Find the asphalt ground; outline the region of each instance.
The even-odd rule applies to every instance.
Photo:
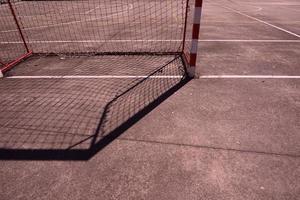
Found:
[[[227,199],[299,199],[300,193],[300,137],[299,133],[300,125],[300,91],[299,29],[300,25],[299,17],[300,3],[294,0],[284,1],[205,1],[201,31],[200,52],[198,58],[198,71],[200,78],[189,81],[111,142],[86,161],[67,161],[1,160],[1,199]],[[93,58],[87,59],[78,58],[72,61],[63,57],[55,57],[45,61],[40,58],[32,58],[11,72],[10,76],[24,76],[30,74],[34,76],[56,76],[55,72],[46,67],[44,63],[55,66],[65,75],[69,75],[70,70],[61,68],[71,66],[67,62],[77,62],[76,67],[85,62],[94,63]],[[93,98],[77,92],[81,85],[90,85],[85,89],[97,91],[88,94],[98,94],[99,85],[103,85],[103,80],[79,80],[84,84],[70,84],[73,79],[62,80],[62,84],[56,82],[61,76],[43,81],[48,91],[46,95],[67,89],[83,99],[87,98],[91,102]],[[165,74],[177,76],[170,82],[164,82],[160,79],[154,84],[150,81],[149,85],[157,87],[143,87],[133,94],[146,94],[150,91],[165,92],[156,88],[171,88],[181,80],[179,76],[179,63]],[[90,63],[85,71],[78,67],[71,76],[86,75],[96,69]],[[0,84],[10,82],[14,86],[28,79],[15,79],[5,78],[0,80]],[[31,85],[39,85],[40,79],[29,79],[29,84],[20,84],[19,91]],[[141,74],[146,75],[153,73],[162,65],[151,69],[140,69]],[[109,69],[98,75],[113,76],[116,71]],[[156,58],[141,60],[141,63],[157,63]],[[129,68],[120,74],[137,76]],[[36,98],[33,97],[14,104],[21,105]],[[128,80],[120,79],[120,85],[128,84]],[[1,113],[1,120],[5,119],[9,112]],[[112,86],[113,82],[108,78],[107,85]],[[117,125],[119,117],[113,118]],[[31,66],[40,69],[32,71]],[[117,113],[122,113],[117,105]],[[138,102],[151,102],[147,99]],[[43,141],[38,140],[40,145],[44,145]],[[62,143],[55,143],[59,148]],[[63,63],[57,66],[52,63]],[[130,103],[124,104],[126,109]],[[64,108],[56,104],[64,112]],[[171,59],[166,55],[166,61]],[[48,83],[54,80],[56,84]],[[39,94],[39,87],[35,87]],[[150,95],[154,99],[157,95]],[[71,96],[62,99],[68,100]],[[17,95],[18,91],[12,94]]]

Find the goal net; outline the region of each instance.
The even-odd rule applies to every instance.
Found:
[[[159,55],[182,54],[188,66],[190,63],[190,51],[192,47],[193,31],[195,4],[198,0],[1,0],[0,9],[0,42],[1,46],[0,59],[0,64],[2,67],[11,63],[14,64],[32,53],[36,54],[57,55],[61,54],[74,55]]]

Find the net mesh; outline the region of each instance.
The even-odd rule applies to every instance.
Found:
[[[132,0],[81,0],[53,1],[15,1],[14,6],[18,17],[22,24],[23,31],[27,38],[30,48],[36,53],[73,53],[134,52],[138,53],[143,52],[158,52],[162,53],[171,52],[181,52],[183,43],[187,0],[154,0],[150,1]],[[14,26],[1,29],[0,34],[17,34],[18,30]],[[15,38],[6,38],[6,42],[16,43],[20,41]]]

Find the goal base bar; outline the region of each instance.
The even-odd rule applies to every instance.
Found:
[[[5,65],[4,66],[4,67],[0,69],[0,77],[3,77],[3,74],[11,69],[16,65],[25,59],[31,56],[33,53],[34,52],[30,51],[29,52],[19,57],[13,61]]]
[[[164,56],[181,55],[181,52],[52,52],[42,53],[36,52],[32,54],[38,56],[59,56],[61,55],[73,57],[71,56]]]

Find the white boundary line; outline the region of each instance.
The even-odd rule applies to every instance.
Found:
[[[272,27],[284,32],[297,37],[300,38],[300,35],[297,34],[282,28],[267,22],[262,20],[246,14],[232,8],[225,6],[219,5],[222,7],[232,11],[246,17],[257,21]]]
[[[255,4],[256,5],[275,5],[290,6],[300,6],[300,4],[298,3],[288,3],[274,2],[256,2],[254,3],[247,3],[245,4],[251,5]]]
[[[201,42],[259,42],[257,43],[261,42],[264,43],[262,42],[278,43],[287,43],[285,42],[291,43],[295,43],[300,42],[300,40],[275,40],[277,39],[271,40],[267,40],[265,39],[261,40],[257,39],[259,40],[253,40],[237,39],[233,39],[223,40],[221,39],[217,40],[219,39],[213,40],[214,39],[210,40],[209,39],[207,40],[198,40]]]
[[[99,8],[100,8],[101,5],[98,6],[85,12],[85,14],[87,14],[94,11],[95,10]]]
[[[201,79],[300,79],[300,76],[296,76],[278,75],[205,75],[198,77]]]
[[[26,43],[109,43],[114,43],[131,42],[180,42],[183,40],[79,40],[75,41],[69,40],[54,40],[52,41],[29,41]],[[23,42],[18,41],[14,41],[12,42],[0,42],[0,44],[18,44]]]
[[[111,75],[93,76],[82,76],[78,75],[80,76],[15,76],[7,77],[5,78],[14,79],[136,79],[141,78],[160,79],[174,79],[183,78],[183,76],[168,76],[164,75],[160,76],[123,76]]]
[[[183,40],[79,40],[75,41],[69,40],[60,40],[54,41],[56,40],[50,41],[40,41],[36,40],[38,41],[29,41],[27,42],[32,44],[47,43],[117,43],[136,42],[180,42]],[[262,42],[277,43],[300,43],[300,39],[298,40],[252,40],[234,39],[209,39],[205,40],[199,40],[199,42],[255,42],[260,43],[258,42],[264,43]],[[14,41],[10,42],[0,42],[0,44],[20,44],[23,42],[17,41]],[[189,41],[191,40],[186,40]]]
[[[170,76],[166,75],[156,76],[122,76],[112,75],[92,76],[83,76],[77,75],[79,76],[73,75],[75,76],[16,76],[6,77],[4,78],[13,79],[137,79],[141,78],[160,79],[176,79],[183,78],[183,76],[178,75]],[[276,75],[203,75],[198,78],[202,79],[300,79],[300,76],[277,75]]]

